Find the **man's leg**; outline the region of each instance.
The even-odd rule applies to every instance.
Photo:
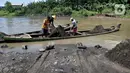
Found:
[[[77,31],[77,28],[73,28],[73,35],[76,35]]]
[[[46,37],[47,37],[49,33],[48,34],[48,29],[44,29],[45,38]]]
[[[44,35],[44,28],[42,28],[42,38]]]

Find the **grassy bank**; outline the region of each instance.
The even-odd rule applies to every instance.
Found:
[[[93,16],[97,14],[101,14],[100,13],[96,11],[92,11],[84,9],[78,10],[72,10],[72,8],[68,7],[58,7],[60,8],[56,7],[49,12],[47,13],[50,14],[55,14],[59,16],[71,16],[80,17],[84,17]],[[0,10],[0,16],[31,16],[35,15],[33,16],[40,15],[46,15],[46,13],[38,14],[30,13],[32,14],[26,13],[21,14],[23,13],[19,11],[11,12],[11,13],[7,11],[3,10]],[[103,13],[107,13],[110,12],[109,9],[107,9],[103,11]]]
[[[104,14],[114,14],[114,10],[111,9],[113,8],[105,8],[101,10],[103,11],[98,11],[94,10],[96,11],[93,10],[89,11],[91,10],[82,9],[78,10],[74,10],[70,7],[56,7],[54,8],[48,12],[43,13],[39,14],[31,13],[27,13],[23,11],[17,10],[13,12],[9,12],[4,10],[0,10],[0,14],[1,18],[2,16],[6,17],[15,16],[40,16],[38,15],[42,16],[40,15],[45,16],[47,15],[50,14],[48,15],[52,14],[56,14],[58,16],[66,16],[81,17],[85,17],[97,15]],[[126,10],[126,14],[125,15],[121,15],[117,17],[126,18],[130,18],[130,10]],[[43,11],[45,11],[44,9]]]
[[[9,11],[0,10],[0,16],[8,17],[11,16],[17,16],[16,13],[12,12],[12,13],[7,12]]]
[[[7,16],[9,13],[6,11],[0,10],[0,16]]]

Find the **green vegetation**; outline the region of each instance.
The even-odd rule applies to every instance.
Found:
[[[1,10],[0,12],[0,16],[4,16],[8,15],[8,12],[6,11]]]
[[[56,7],[52,9],[49,13],[50,14],[55,14],[63,16],[64,15],[71,15],[72,13],[72,8],[70,7]]]
[[[24,5],[19,6],[15,6],[11,4],[11,3],[7,1],[5,4],[5,7],[0,9],[0,16],[25,16],[23,15],[27,16],[38,15],[42,15],[47,16],[45,15],[55,14],[61,16],[86,16],[84,17],[88,16],[92,16],[98,14],[104,14],[109,13],[114,14],[114,8],[115,4],[124,4],[126,7],[126,14],[124,16],[120,16],[123,17],[130,16],[130,10],[129,12],[130,6],[127,0],[47,0],[45,1],[33,2],[28,4],[27,6],[22,6]]]
[[[87,9],[83,9],[79,11],[73,11],[72,16],[85,16],[85,17],[89,16],[93,16],[99,13],[97,12],[91,11],[85,10]]]
[[[119,16],[122,18],[130,18],[130,10],[127,10],[125,15]]]

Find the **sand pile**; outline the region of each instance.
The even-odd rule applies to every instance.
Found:
[[[105,31],[104,27],[102,25],[99,25],[95,26],[95,28],[91,31],[94,33],[100,33]]]
[[[106,57],[107,57],[111,60],[120,64],[125,67],[130,68],[130,39],[127,39],[123,41],[117,45],[116,46],[116,47],[111,50],[110,51],[106,53]]]

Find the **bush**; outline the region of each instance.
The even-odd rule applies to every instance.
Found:
[[[83,9],[79,11],[73,11],[72,16],[83,16],[87,17],[88,16],[92,16],[96,14],[97,14],[97,12],[91,11],[85,10],[87,9]]]
[[[0,16],[4,16],[8,15],[8,12],[6,11],[1,10],[0,12]]]
[[[126,15],[130,15],[130,10],[126,10]]]
[[[8,16],[16,16],[16,13],[9,13]]]
[[[130,10],[126,10],[126,14],[124,15],[119,16],[122,18],[130,18]]]
[[[72,8],[70,7],[65,7],[63,10],[63,14],[66,15],[71,15],[72,13]]]
[[[59,7],[56,7],[52,9],[50,13],[51,14],[61,15],[62,14],[61,9],[61,7],[57,8]]]
[[[103,13],[110,13],[115,12],[111,9],[113,8],[104,8],[102,12]]]
[[[7,11],[1,10],[0,12],[0,16],[19,16],[21,12],[22,11],[17,11],[10,13]]]
[[[15,16],[20,16],[25,14],[23,11],[19,10],[18,10],[14,12],[15,14]]]
[[[79,11],[77,11],[73,10],[72,12],[72,16],[77,16],[75,17],[81,16],[79,13]]]
[[[56,7],[52,9],[50,13],[50,14],[63,15],[71,15],[72,13],[72,8],[70,7]]]

